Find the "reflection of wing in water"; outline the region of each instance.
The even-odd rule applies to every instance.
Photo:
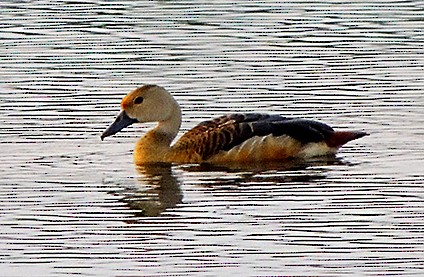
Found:
[[[311,167],[331,165],[343,165],[348,164],[335,156],[330,155],[328,156],[324,156],[318,157],[314,159],[305,160],[301,159],[296,159],[283,162],[285,163],[277,162],[253,163],[228,163],[224,165],[202,164],[198,165],[186,166],[184,170],[194,172],[211,171],[238,172],[244,172],[248,173],[255,174],[268,171],[291,171],[302,170]]]
[[[179,183],[175,176],[173,176],[171,166],[163,164],[161,164],[139,167],[136,169],[141,175],[137,180],[141,186],[131,189],[125,193],[127,195],[121,201],[127,203],[131,209],[138,210],[141,212],[140,216],[158,216],[167,209],[173,207],[182,202],[182,198],[183,198]]]
[[[347,165],[349,164],[334,156],[323,156],[313,160],[294,160],[283,163],[267,162],[269,163],[234,163],[223,166],[218,166],[205,164],[186,166],[183,169],[188,172],[199,173],[199,179],[202,186],[209,187],[215,187],[228,186],[236,188],[242,186],[250,185],[267,186],[270,184],[283,184],[296,182],[307,183],[314,183],[327,177],[326,172],[332,170],[326,166],[337,165]]]
[[[275,184],[304,183],[311,184],[326,178],[326,172],[332,169],[325,167],[331,165],[346,165],[346,163],[334,156],[330,157],[320,157],[319,159],[307,162],[302,160],[282,163],[238,164],[228,164],[224,167],[204,164],[198,165],[191,165],[173,166],[169,164],[155,164],[137,167],[140,177],[138,177],[136,186],[125,187],[125,191],[121,191],[117,194],[124,196],[121,201],[125,203],[134,211],[135,215],[143,217],[160,216],[165,210],[175,207],[182,202],[183,197],[179,181],[173,174],[173,170],[180,171],[186,183],[191,183],[190,179],[195,179],[194,186],[203,187],[214,187],[220,190],[224,188],[235,188],[235,193],[239,194],[239,188],[249,186],[269,187],[270,184]],[[131,223],[128,219],[126,222]]]

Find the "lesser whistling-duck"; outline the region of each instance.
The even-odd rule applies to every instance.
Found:
[[[334,131],[330,126],[316,121],[265,114],[254,113],[225,115],[211,120],[202,122],[182,136],[172,147],[171,143],[177,135],[181,124],[181,111],[179,105],[169,92],[157,85],[145,85],[136,89],[123,98],[121,105],[122,110],[113,124],[106,129],[101,136],[102,141],[105,137],[113,135],[133,123],[158,122],[157,127],[147,132],[136,144],[134,152],[134,161],[137,165],[160,162],[173,163],[201,163],[260,162],[284,160],[295,158],[310,158],[316,156],[335,154],[340,147],[349,141],[363,137],[368,133],[357,131]]]

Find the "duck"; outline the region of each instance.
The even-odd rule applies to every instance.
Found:
[[[294,159],[307,159],[319,156],[335,155],[341,146],[348,142],[369,135],[362,131],[336,131],[328,125],[317,121],[271,114],[257,113],[237,113],[225,115],[202,122],[184,134],[173,144],[172,143],[178,134],[182,120],[182,111],[174,97],[164,88],[158,85],[143,85],[127,94],[121,101],[121,111],[113,123],[100,135],[102,140],[117,133],[126,127],[136,123],[157,122],[157,126],[144,134],[136,143],[133,154],[135,165],[143,165],[157,163],[186,164],[197,164],[208,163],[212,164],[237,163],[254,163],[273,162]]]

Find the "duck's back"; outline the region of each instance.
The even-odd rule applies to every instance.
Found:
[[[231,162],[246,162],[269,161],[300,157],[305,158],[313,156],[335,153],[339,147],[348,141],[366,135],[361,132],[336,132],[328,125],[315,121],[264,114],[251,113],[247,114],[233,114],[220,117],[207,121],[202,122],[181,137],[171,149],[170,162],[210,162],[214,163]]]

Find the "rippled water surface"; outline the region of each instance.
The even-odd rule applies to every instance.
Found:
[[[424,95],[424,4],[420,1],[291,1],[172,1],[0,1],[0,28],[0,264],[2,276],[134,276],[151,275],[217,276],[300,275],[331,276],[422,275],[424,268]],[[131,155],[134,141],[152,125],[135,126],[101,143],[99,136],[118,113],[120,99],[129,91],[144,83],[160,84],[172,92],[183,109],[184,117],[181,134],[202,120],[225,113],[256,111],[321,120],[339,129],[367,130],[372,135],[347,144],[334,159],[295,163],[226,168],[190,165],[134,168]]]

